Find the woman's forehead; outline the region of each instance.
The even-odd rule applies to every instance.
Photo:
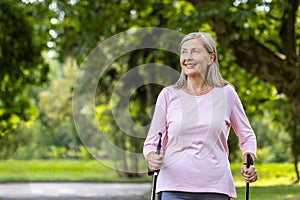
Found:
[[[193,38],[195,39],[191,39],[186,41],[182,44],[181,48],[204,48],[204,44],[202,40],[199,38]]]

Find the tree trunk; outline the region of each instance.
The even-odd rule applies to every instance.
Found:
[[[294,118],[295,113],[293,113],[291,118],[289,121],[288,125],[288,129],[287,130],[291,133],[292,145],[292,150],[294,165],[294,167],[296,175],[296,179],[295,183],[299,183],[300,180],[300,176],[298,168],[299,154],[300,134],[300,120],[295,117]]]
[[[300,179],[300,177],[298,167],[298,148],[297,146],[297,151],[294,156],[294,166],[297,179],[295,182],[295,183],[299,183]]]

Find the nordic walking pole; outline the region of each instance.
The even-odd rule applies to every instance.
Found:
[[[246,167],[249,168],[251,164],[252,166],[253,164],[253,160],[250,154],[247,154],[247,158]],[[249,183],[246,183],[246,200],[249,200]]]
[[[149,176],[153,175],[152,185],[151,200],[155,200],[156,186],[157,179],[159,171],[160,170],[155,170],[157,171],[149,171],[148,174]],[[161,147],[161,143],[162,133],[159,132],[159,137],[160,135],[159,141],[157,147],[156,154],[159,155],[160,153]]]

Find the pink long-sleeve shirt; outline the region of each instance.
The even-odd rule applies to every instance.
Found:
[[[256,137],[245,114],[242,104],[237,94],[231,84],[224,87],[214,87],[209,93],[199,96],[193,96],[188,94],[181,90],[176,89],[172,86],[167,87],[162,90],[157,99],[155,110],[147,137],[144,144],[143,152],[145,157],[152,151],[156,151],[157,144],[159,139],[159,132],[163,133],[162,142],[162,153],[164,153],[164,161],[159,174],[157,182],[157,192],[164,191],[206,192],[222,193],[234,198],[236,197],[236,192],[230,168],[230,164],[228,158],[229,151],[227,141],[230,129],[232,126],[240,142],[240,147],[243,153],[249,152],[256,155]]]

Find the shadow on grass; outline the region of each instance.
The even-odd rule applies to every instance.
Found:
[[[251,186],[250,184],[250,195],[249,199],[254,200],[300,200],[300,185],[298,184],[296,185],[287,185],[267,186]],[[238,196],[237,200],[244,200],[245,198],[245,187],[237,187],[237,192]]]

